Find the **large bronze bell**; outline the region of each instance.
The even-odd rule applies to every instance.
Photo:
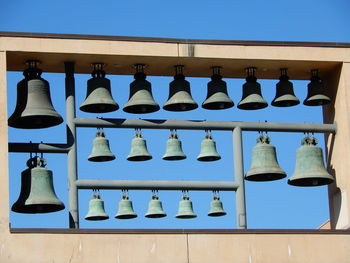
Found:
[[[259,83],[258,84],[257,79],[255,76],[255,72],[256,68],[252,67],[248,67],[250,68],[246,68],[247,73],[246,82],[243,86],[243,93],[242,98],[238,105],[236,106],[240,109],[249,110],[255,110],[264,108],[268,106],[267,102],[263,99],[261,91],[261,87]]]
[[[281,75],[279,79],[280,80],[276,85],[276,95],[271,104],[274,106],[279,107],[286,107],[298,105],[300,103],[299,99],[295,96],[292,82],[289,81],[289,77],[287,75],[287,69],[285,68],[281,68],[280,71],[281,71]]]
[[[52,171],[45,168],[46,164],[45,159],[37,157],[31,158],[27,161],[28,168],[22,172],[21,177],[21,189],[19,197],[17,201],[13,205],[11,209],[12,211],[20,213],[27,213],[31,214],[38,213],[46,213],[59,211],[65,208],[64,204],[58,199],[55,193],[53,183]]]
[[[152,197],[148,205],[148,210],[145,216],[145,217],[150,218],[161,218],[166,216],[166,214],[163,209],[162,204],[162,203],[159,199],[158,195],[158,191],[152,191]]]
[[[129,199],[127,191],[123,191],[122,195],[122,199],[119,202],[118,207],[118,211],[116,215],[115,214],[115,218],[120,219],[130,219],[138,217],[136,216],[138,215],[134,212],[132,203]]]
[[[203,102],[202,107],[206,109],[213,110],[217,110],[230,108],[234,106],[234,105],[233,101],[229,98],[227,90],[227,86],[226,82],[222,80],[222,76],[220,74],[220,67],[216,66],[217,67],[213,67],[213,74],[211,77],[211,81],[208,83],[207,88],[207,97],[205,101]]]
[[[183,67],[185,66],[179,65],[175,65],[175,74],[174,79],[169,85],[169,96],[167,102],[164,104],[163,109],[169,111],[187,111],[195,109],[199,106],[193,99],[191,95],[190,87],[190,83],[186,80],[183,74]]]
[[[171,131],[171,133],[166,145],[166,152],[164,156],[163,155],[163,160],[167,160],[171,161],[176,160],[181,160],[186,159],[186,155],[183,152],[182,148],[182,144],[180,140],[179,141],[178,136],[176,132]]]
[[[42,71],[37,68],[38,61],[28,61],[27,63],[28,67],[23,74],[25,78],[17,84],[17,103],[13,113],[8,120],[8,125],[15,128],[31,129],[44,128],[55,126],[63,122],[62,117],[55,110],[52,104],[50,93],[49,83],[41,77]]]
[[[222,158],[221,157],[218,153],[216,147],[216,143],[213,139],[211,134],[207,132],[205,138],[202,140],[201,145],[201,149],[200,153],[197,158],[198,161],[203,161],[205,162],[210,161],[214,161],[219,160]]]
[[[308,85],[308,91],[307,98],[303,101],[304,105],[311,106],[316,106],[328,104],[331,102],[330,98],[326,95],[325,94],[325,89],[324,85],[322,81],[318,76],[318,71],[317,69],[313,69],[312,71],[311,69],[312,78],[311,76],[311,81]]]
[[[210,210],[208,214],[208,216],[215,217],[223,216],[226,215],[226,212],[224,211],[222,202],[220,201],[220,197],[218,191],[213,191],[213,198],[210,204]]]
[[[89,209],[87,214],[85,217],[86,220],[95,221],[99,221],[109,219],[109,217],[106,213],[104,207],[104,202],[101,198],[99,193],[94,191],[92,199],[89,202]]]
[[[183,191],[182,199],[179,203],[179,207],[178,212],[176,215],[176,218],[185,219],[196,218],[197,216],[193,210],[193,206],[191,201],[189,200],[188,191]]]
[[[105,72],[103,69],[103,63],[93,63],[92,65],[94,69],[91,74],[92,78],[88,80],[87,85],[87,93],[86,98],[82,104],[79,109],[85,112],[96,113],[103,113],[110,112],[118,110],[119,106],[114,100],[111,93],[111,89],[110,80],[105,77]]]
[[[296,186],[319,186],[328,184],[333,183],[334,179],[327,171],[324,165],[322,148],[317,146],[317,139],[312,136],[307,136],[302,139],[301,144],[302,146],[297,150],[296,157],[296,165],[294,173],[292,177],[288,180],[288,184]]]
[[[245,179],[251,181],[269,181],[281,179],[286,177],[286,173],[280,168],[277,160],[276,151],[275,147],[270,144],[270,138],[266,135],[262,135],[257,138],[257,143],[254,147],[252,153],[252,161],[250,170],[246,173]]]
[[[130,84],[130,94],[128,102],[125,104],[123,109],[125,112],[138,114],[141,113],[151,113],[159,110],[160,108],[158,104],[154,101],[151,88],[151,83],[146,80],[146,75],[143,71],[145,65],[141,64],[136,64],[135,66],[136,70],[136,74],[134,76],[135,80]]]
[[[137,130],[136,129],[135,136],[132,140],[131,145],[131,150],[127,158],[128,161],[144,161],[152,159],[152,154],[151,156],[147,149],[146,141],[142,136],[141,132]]]
[[[93,141],[93,145],[91,154],[87,157],[89,161],[98,162],[102,162],[114,160],[115,158],[114,154],[111,152],[108,139],[105,136],[105,134],[103,130],[98,130],[96,134],[96,136]]]

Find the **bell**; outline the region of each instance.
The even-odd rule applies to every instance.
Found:
[[[182,146],[181,142],[178,138],[178,136],[176,132],[171,132],[169,139],[167,141],[166,148],[166,152],[164,156],[163,155],[163,160],[171,160],[169,161],[177,160],[181,160],[186,159],[186,155],[184,154],[182,150]]]
[[[317,139],[312,136],[306,136],[301,142],[302,146],[297,150],[296,157],[296,165],[294,173],[292,177],[288,180],[288,184],[296,186],[319,186],[328,184],[333,183],[334,179],[326,170],[324,165],[322,148],[317,146]]]
[[[148,210],[145,216],[145,217],[150,218],[161,218],[166,216],[166,214],[163,209],[162,204],[162,202],[160,201],[158,196],[154,190],[152,194],[152,198],[150,201],[148,205]]]
[[[85,101],[81,104],[80,109],[81,111],[93,113],[103,113],[115,111],[119,109],[118,104],[114,100],[111,93],[110,80],[105,77],[105,72],[103,69],[103,63],[93,63],[92,65],[94,69],[91,74],[92,78],[88,80],[87,85],[87,93]]]
[[[263,99],[261,91],[261,87],[259,83],[258,84],[257,79],[255,76],[255,72],[256,68],[252,67],[248,67],[250,68],[246,68],[247,73],[246,82],[243,86],[243,93],[242,98],[238,105],[236,106],[240,109],[249,110],[255,110],[264,108],[268,106],[267,102]]]
[[[197,158],[198,161],[205,161],[205,162],[209,161],[213,161],[220,160],[221,158],[216,149],[216,142],[212,139],[212,135],[208,133],[207,133],[204,139],[202,140],[201,145],[201,151]]]
[[[221,216],[227,215],[223,208],[222,201],[221,203],[220,198],[218,192],[219,191],[213,191],[214,193],[213,199],[210,204],[210,210],[208,214],[208,216],[216,217]]]
[[[312,78],[311,76],[311,81],[308,85],[308,93],[307,98],[303,101],[304,105],[311,106],[316,106],[328,104],[331,102],[330,98],[324,94],[325,90],[325,89],[324,85],[322,81],[318,76],[318,71],[317,69],[313,69],[312,71],[311,69]]]
[[[159,110],[160,108],[158,104],[153,99],[151,87],[151,83],[146,80],[146,76],[143,71],[145,65],[141,64],[136,64],[135,66],[137,71],[134,76],[135,80],[130,84],[130,92],[129,101],[125,105],[123,109],[125,112],[138,114],[139,113],[151,113]]]
[[[41,77],[42,71],[37,68],[38,61],[28,61],[29,68],[24,71],[25,78],[17,84],[17,102],[14,113],[8,118],[8,125],[15,128],[31,129],[44,128],[55,126],[63,122],[62,118],[55,110],[52,104],[50,93],[49,83]]]
[[[300,103],[299,99],[295,96],[292,82],[289,81],[289,77],[287,75],[287,70],[286,68],[282,68],[281,70],[280,68],[281,74],[281,75],[279,79],[280,80],[276,85],[276,95],[274,99],[271,104],[272,105],[278,107],[286,107],[298,105]]]
[[[104,207],[104,201],[102,200],[101,199],[99,194],[98,193],[94,193],[92,198],[89,202],[89,208],[88,213],[85,217],[86,220],[95,221],[97,221],[109,219],[109,217],[106,213]]]
[[[257,143],[254,147],[252,153],[252,162],[250,170],[246,173],[245,179],[251,181],[269,181],[281,179],[286,177],[286,173],[280,168],[277,160],[276,151],[275,147],[269,144],[271,139],[266,135],[262,135],[257,138]]]
[[[93,141],[93,146],[92,151],[88,158],[89,161],[96,162],[102,162],[114,160],[115,158],[114,154],[110,151],[109,143],[108,139],[105,138],[105,134],[103,130],[98,130],[96,134],[96,138]]]
[[[202,107],[206,109],[214,110],[225,109],[233,107],[234,105],[233,101],[230,99],[228,95],[226,82],[222,80],[222,76],[220,74],[220,67],[215,66],[217,67],[213,67],[213,74],[211,77],[211,81],[208,83],[207,88],[208,86],[207,96],[206,100],[203,102]]]
[[[21,190],[20,195],[17,201],[12,206],[11,210],[15,212],[32,214],[37,213],[46,213],[59,211],[65,208],[64,204],[58,199],[55,193],[53,184],[52,171],[45,168],[46,164],[45,159],[37,157],[30,158],[27,163],[28,168],[22,172],[21,177]]]
[[[141,132],[136,131],[135,136],[132,140],[131,145],[131,150],[127,158],[128,161],[144,161],[152,159],[152,154],[151,156],[147,149],[146,141],[142,136]]]
[[[170,83],[169,88],[169,94],[168,101],[164,104],[163,109],[169,111],[187,111],[195,109],[199,106],[193,99],[191,95],[190,86],[190,82],[186,81],[182,71],[184,66],[178,64],[175,68],[176,73],[174,77],[174,80]]]
[[[136,216],[138,215],[134,212],[132,202],[130,201],[128,196],[126,192],[123,192],[122,198],[119,202],[119,206],[117,214],[116,213],[115,218],[120,219],[130,219],[138,217]]]
[[[179,207],[178,212],[176,216],[176,218],[185,219],[196,218],[197,216],[194,212],[192,203],[189,199],[188,195],[187,194],[183,194],[182,199],[179,203]]]

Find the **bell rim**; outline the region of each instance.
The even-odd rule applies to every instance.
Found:
[[[294,179],[291,177],[288,181],[287,183],[290,185],[304,187],[310,187],[321,186],[330,184],[334,182],[334,179],[332,178],[318,177],[298,178]],[[316,185],[311,182],[315,180],[317,180],[319,183]]]
[[[291,97],[288,99],[283,99],[281,95],[280,97],[274,99],[271,103],[272,106],[277,107],[290,107],[295,106],[300,104],[300,100],[295,96],[291,95],[288,95]]]
[[[16,118],[11,118],[12,116],[8,119],[8,126],[15,128],[26,129],[37,129],[48,128],[56,126],[62,123],[63,119],[59,114],[55,116],[40,115],[30,116],[20,116]],[[35,123],[35,119],[40,118],[45,119],[39,124]]]
[[[221,159],[221,156],[200,156],[196,158],[198,159],[197,160],[202,162],[206,162],[217,161]]]
[[[320,106],[330,104],[331,102],[330,98],[326,96],[322,95],[321,98],[317,99],[312,99],[313,96],[309,98],[306,98],[303,103],[304,105],[309,106]]]
[[[128,113],[137,114],[141,114],[152,113],[157,111],[160,110],[160,106],[158,104],[154,105],[144,104],[139,104],[135,105],[126,105],[123,107],[123,111]],[[138,110],[139,108],[143,108],[147,109],[145,111],[139,110]]]
[[[109,216],[107,215],[103,215],[105,216],[85,216],[85,220],[92,221],[101,221],[109,219]]]
[[[35,214],[40,213],[40,214],[57,212],[65,209],[65,205],[61,202],[61,204],[27,204],[29,205],[24,204],[20,205],[22,204],[15,205],[17,204],[15,202],[11,208],[11,211],[18,213],[31,214]],[[37,209],[40,207],[46,207],[42,209]],[[22,206],[22,210],[21,208]]]
[[[152,213],[148,214],[148,213],[144,216],[147,218],[162,218],[167,216],[167,214],[165,213]]]
[[[187,158],[187,156],[185,155],[180,156],[180,155],[178,156],[163,156],[162,159],[168,161],[172,161],[183,160]]]
[[[208,102],[204,101],[202,104],[202,108],[203,108],[207,110],[221,110],[231,108],[234,106],[234,102],[233,101],[229,102],[230,101],[224,102]],[[223,107],[219,107],[216,105],[224,105]]]
[[[88,104],[84,105],[82,104],[79,108],[81,111],[91,113],[106,113],[116,111],[119,109],[119,106],[116,102],[115,106],[114,104],[106,103],[94,103],[92,104]],[[104,110],[100,110],[103,106]],[[99,110],[94,110],[96,108]]]
[[[196,102],[194,103],[188,103],[184,102],[186,103],[177,103],[165,104],[163,107],[164,110],[169,111],[177,112],[188,111],[193,110],[198,108],[198,104]]]
[[[118,214],[114,217],[117,219],[133,219],[138,217],[136,213],[134,214],[119,215]]]
[[[151,155],[147,156],[139,155],[135,155],[137,156],[128,156],[127,159],[129,161],[147,161],[152,159],[153,157]]]
[[[117,158],[114,156],[95,156],[91,157],[88,157],[88,161],[95,162],[105,162],[114,160]]]
[[[273,181],[282,179],[286,177],[287,176],[285,172],[282,170],[281,172],[267,173],[260,173],[249,175],[247,174],[244,178],[249,181]]]
[[[178,214],[174,217],[180,219],[190,219],[195,218],[198,216],[195,214]]]
[[[220,211],[222,212],[210,212],[209,211],[208,216],[215,217],[224,216],[228,214],[224,211]]]
[[[268,106],[267,102],[257,102],[241,103],[241,102],[237,105],[237,109],[238,108],[242,110],[256,110],[263,109],[267,107],[268,107]],[[255,107],[250,107],[253,106]]]

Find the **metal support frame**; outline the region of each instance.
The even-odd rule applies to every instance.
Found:
[[[162,120],[128,119],[76,118],[75,95],[74,62],[65,62],[66,84],[66,110],[67,144],[43,143],[9,143],[9,152],[16,152],[67,153],[69,209],[69,228],[79,228],[78,189],[114,189],[149,190],[207,190],[236,191],[236,216],[237,228],[242,229],[247,229],[244,176],[242,137],[242,131],[260,131],[295,132],[336,133],[337,128],[337,124],[321,124],[287,123],[251,122],[228,121],[182,120]],[[229,181],[163,181],[141,180],[134,181],[130,180],[78,180],[77,163],[77,146],[76,127],[125,128],[162,129],[205,130],[215,130],[232,131],[233,135],[234,169],[235,180]]]

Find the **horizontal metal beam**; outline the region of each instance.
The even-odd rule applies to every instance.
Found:
[[[74,121],[77,127],[89,127],[112,128],[133,128],[156,129],[176,129],[199,130],[232,130],[237,127],[239,127],[244,131],[264,131],[287,132],[304,132],[327,133],[336,133],[337,128],[337,124],[317,124],[295,123],[283,123],[261,122],[250,122],[228,121],[216,121],[194,120],[173,120],[139,119],[113,119],[91,118],[76,118]]]
[[[209,190],[232,191],[236,191],[238,187],[237,183],[229,181],[166,181],[144,180],[77,180],[75,183],[78,189],[117,189],[140,190]]]
[[[52,143],[48,144],[42,143],[10,143],[8,144],[9,150],[9,152],[22,152],[26,153],[31,152],[36,153],[34,152],[45,153],[68,153],[69,149],[70,149],[69,145],[65,144],[56,144]]]

